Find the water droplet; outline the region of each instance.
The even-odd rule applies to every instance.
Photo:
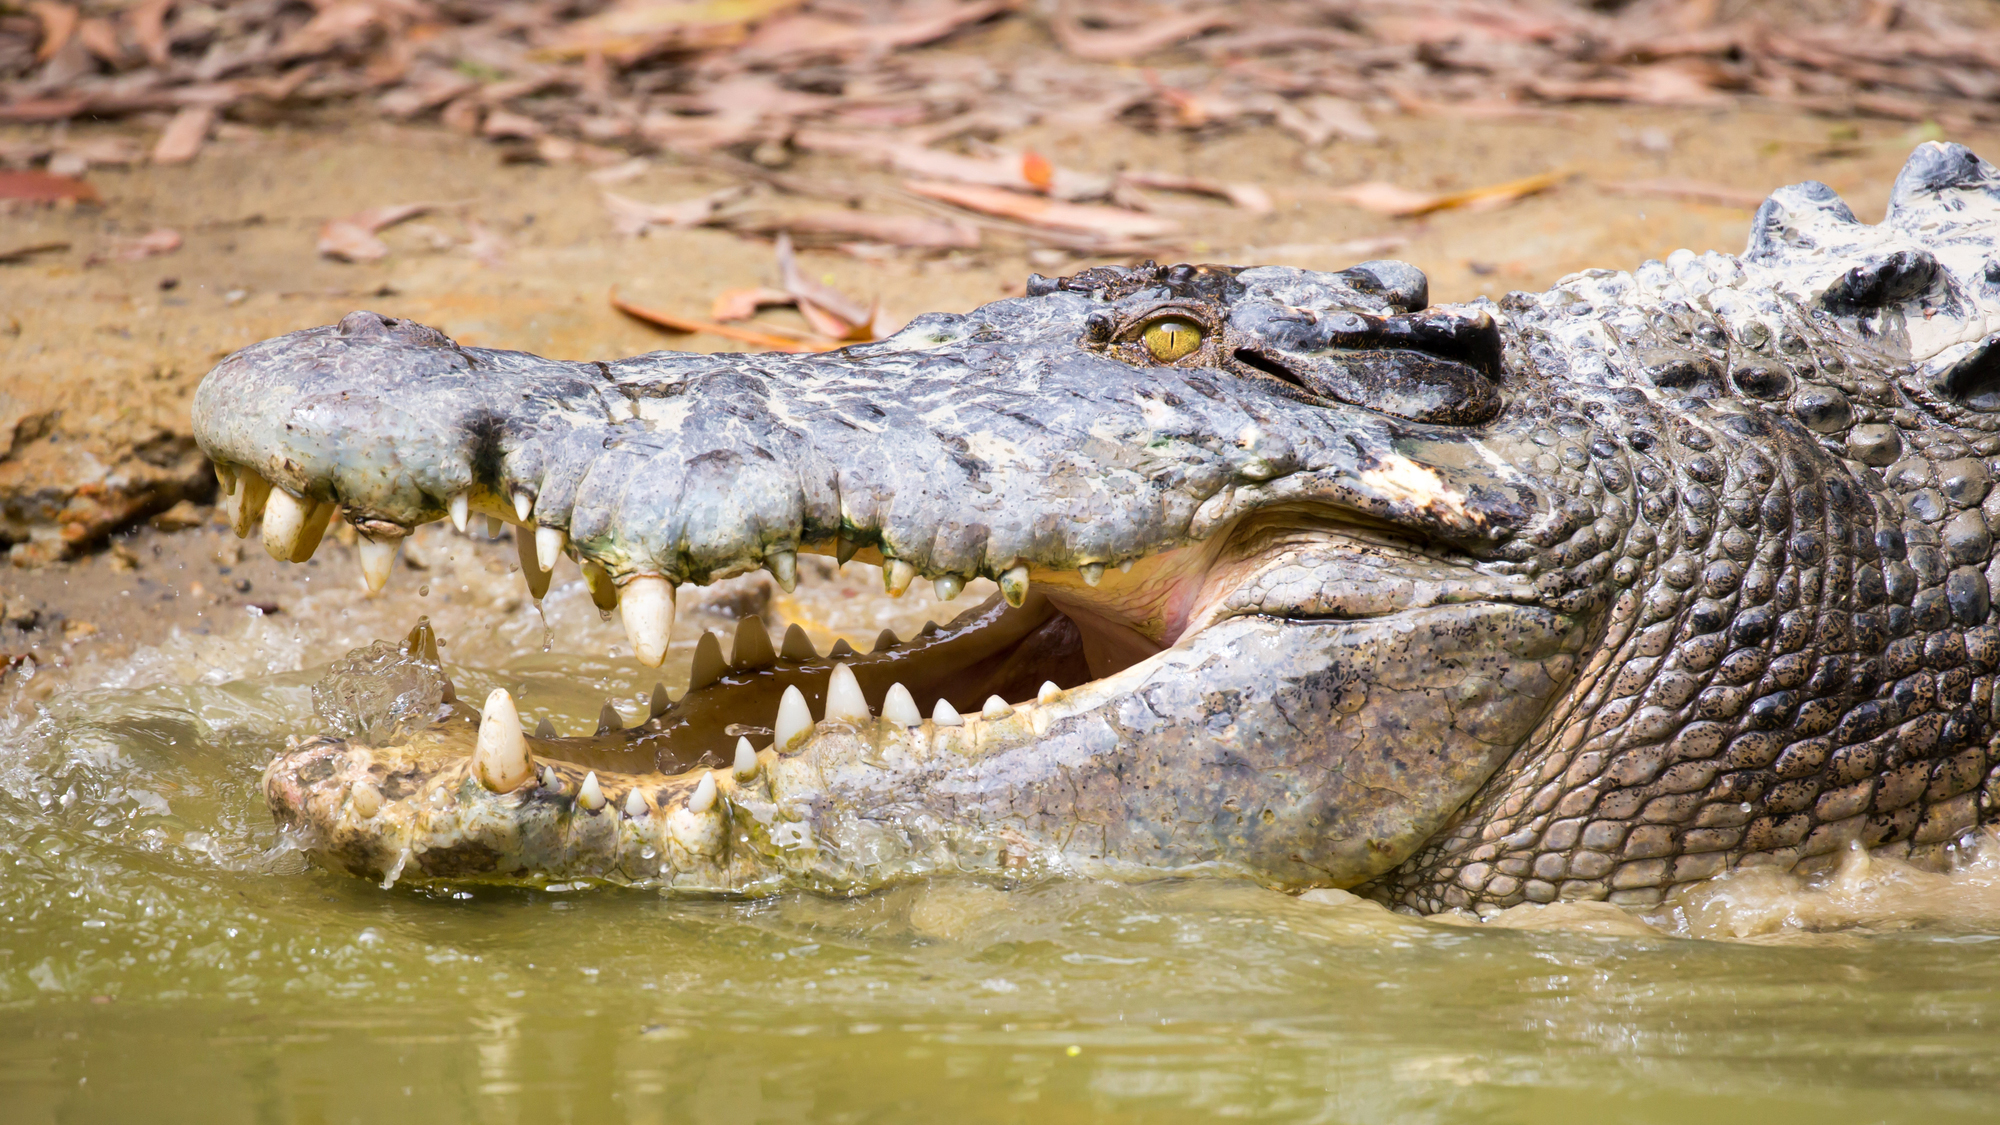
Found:
[[[427,597],[431,589],[427,583],[419,587],[418,592],[421,597]]]

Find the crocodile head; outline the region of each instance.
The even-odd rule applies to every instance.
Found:
[[[1957,146],[1927,145],[1911,160],[1884,224],[1865,227],[1821,184],[1783,189],[1760,211],[1749,251],[1575,275],[1547,293],[1433,308],[1413,266],[1372,261],[1339,273],[1210,266],[1095,268],[962,315],[928,314],[887,340],[820,356],[672,354],[580,364],[464,346],[417,324],[364,312],[244,349],[206,376],[195,401],[196,433],[228,485],[239,534],[262,514],[264,544],[280,558],[308,558],[335,510],[358,526],[371,582],[416,524],[479,515],[516,524],[524,572],[538,597],[557,556],[576,558],[600,606],[621,611],[638,660],[661,662],[678,589],[763,567],[789,587],[802,551],[880,564],[892,595],[923,578],[948,597],[979,575],[1002,592],[940,629],[855,654],[744,629],[727,657],[711,636],[697,647],[689,692],[636,729],[573,739],[526,736],[506,695],[380,742],[312,738],[272,761],[264,783],[273,810],[321,860],[358,874],[473,880],[608,878],[705,893],[752,893],[790,884],[852,892],[935,871],[1064,871],[1120,877],[1224,873],[1279,886],[1357,886],[1416,911],[1585,896],[1640,904],[1740,863],[1808,864],[1851,842],[1926,857],[1983,819],[1999,632],[1988,625],[1987,455],[2000,453],[2000,263],[1989,264],[2000,175]]]

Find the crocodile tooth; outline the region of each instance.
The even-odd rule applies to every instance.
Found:
[[[297,546],[289,560],[294,563],[303,563],[309,561],[315,553],[331,520],[337,511],[337,506],[330,501],[317,504],[301,530]]]
[[[644,665],[657,668],[661,666],[668,648],[675,615],[675,593],[673,583],[657,575],[638,575],[627,580],[620,592],[621,617],[636,658]]]
[[[499,538],[505,527],[504,521],[498,516],[489,515],[485,516],[487,537],[490,540]]]
[[[625,815],[631,819],[641,819],[646,816],[648,809],[642,792],[637,788],[630,789],[624,805]]]
[[[739,670],[765,667],[775,662],[776,653],[772,646],[765,626],[757,615],[749,615],[739,621],[733,641],[730,666]]]
[[[311,502],[298,499],[282,489],[273,489],[264,510],[262,541],[267,551],[275,560],[288,561],[295,550],[305,523],[311,512]]]
[[[649,718],[657,718],[665,713],[670,707],[672,702],[665,687],[663,682],[656,682],[652,691],[650,699]]]
[[[607,802],[595,773],[595,771],[587,772],[577,792],[577,804],[587,810],[593,812],[603,808]]]
[[[357,549],[366,587],[371,592],[380,593],[385,587],[400,546],[400,537],[394,537],[377,540],[364,535],[357,540]]]
[[[617,586],[607,571],[599,564],[586,560],[581,563],[580,569],[594,605],[602,612],[608,612],[619,607],[620,602]]]
[[[895,647],[899,642],[893,630],[883,629],[879,635],[871,651],[878,653]]]
[[[908,689],[899,682],[893,684],[886,693],[882,707],[882,717],[905,727],[919,725],[924,720]]]
[[[1117,565],[1121,573],[1129,573],[1133,565],[1133,559],[1127,559],[1122,561]]]
[[[857,541],[841,534],[836,540],[836,559],[838,565],[843,566],[855,556],[859,545]]]
[[[562,789],[561,777],[552,767],[544,765],[540,770],[539,781],[542,787],[549,790],[553,793],[559,794]]]
[[[719,640],[714,632],[704,632],[697,643],[691,665],[689,688],[690,692],[702,689],[716,682],[728,669],[721,652]]]
[[[922,628],[919,630],[918,635],[926,637],[933,636],[938,632],[939,626],[934,620],[927,620]]]
[[[981,717],[988,719],[1004,718],[1012,712],[1012,707],[1004,699],[997,695],[989,695],[982,708]]]
[[[489,695],[484,706],[472,759],[472,772],[484,788],[497,793],[513,792],[533,775],[533,764],[512,696],[503,688],[496,688]]]
[[[809,735],[814,725],[807,703],[796,685],[788,685],[781,698],[774,724],[774,747],[779,754],[786,752]]]
[[[830,673],[826,693],[824,720],[864,724],[872,717],[864,696],[852,670],[846,664],[836,664]]]
[[[1096,587],[1101,581],[1105,569],[1102,564],[1094,563],[1082,566],[1079,570],[1080,577],[1087,586]]]
[[[739,737],[736,747],[732,771],[737,780],[747,781],[755,777],[759,767],[759,760],[747,737]]]
[[[945,698],[940,698],[934,707],[932,719],[935,725],[942,727],[963,725],[963,719],[959,712]]]
[[[933,583],[935,593],[939,600],[946,601],[955,600],[963,590],[964,580],[956,575],[945,575],[935,579]]]
[[[1026,565],[1016,565],[1003,573],[998,581],[1002,593],[1008,605],[1018,608],[1023,604],[1029,585],[1029,573]]]
[[[218,482],[219,490],[225,497],[235,492],[237,480],[237,470],[232,466],[221,463],[216,463],[212,465]]]
[[[1057,697],[1061,693],[1061,689],[1052,681],[1045,681],[1038,690],[1037,697],[1037,702],[1047,702]]]
[[[802,662],[816,659],[818,654],[806,633],[797,623],[788,626],[781,644],[780,655],[785,661]]]
[[[892,559],[887,561],[883,572],[886,592],[892,597],[902,597],[917,574],[916,568],[906,560]]]
[[[856,655],[856,650],[849,644],[845,638],[837,638],[829,650],[827,656],[837,659]]]
[[[602,706],[600,713],[596,734],[601,735],[623,730],[623,719],[611,701],[607,699]]]
[[[350,805],[357,816],[363,819],[371,818],[379,812],[383,803],[382,793],[373,785],[362,781],[353,787],[349,796]]]
[[[244,468],[239,471],[236,490],[230,496],[229,510],[232,530],[238,538],[246,538],[251,527],[260,518],[266,506],[271,487],[268,481],[252,469]]]
[[[518,521],[522,524],[526,524],[533,511],[534,503],[533,497],[524,492],[517,492],[511,497]]]
[[[469,498],[466,492],[459,492],[449,498],[447,506],[450,520],[457,531],[463,533],[467,530],[469,515]]]
[[[535,552],[537,564],[542,571],[547,572],[551,571],[562,553],[567,541],[566,533],[561,528],[539,527],[535,530]]]
[[[703,814],[708,812],[714,807],[717,796],[717,787],[712,773],[705,771],[687,801],[688,810],[696,814]]]
[[[787,549],[768,553],[765,557],[765,566],[782,590],[788,593],[794,592],[797,586],[796,553]]]
[[[554,738],[559,737],[558,733],[550,718],[544,717],[539,722],[536,729],[536,736],[540,738]]]
[[[546,595],[550,584],[550,571],[541,569],[537,560],[534,529],[524,524],[515,527],[517,555],[523,577],[533,600],[540,602]]]

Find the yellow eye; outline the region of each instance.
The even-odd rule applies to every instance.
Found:
[[[1142,339],[1151,355],[1160,362],[1172,362],[1191,354],[1200,346],[1203,336],[1201,328],[1187,317],[1169,316],[1154,320],[1144,328]]]

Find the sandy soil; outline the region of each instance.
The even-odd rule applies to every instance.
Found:
[[[0,669],[74,664],[78,647],[127,646],[208,613],[283,604],[304,589],[309,569],[271,564],[252,539],[239,555],[214,525],[212,476],[189,436],[186,407],[202,373],[234,348],[364,307],[426,322],[470,343],[596,359],[658,348],[725,349],[723,339],[666,335],[610,308],[609,288],[646,304],[703,316],[718,289],[775,282],[770,244],[715,230],[655,231],[640,240],[615,234],[585,168],[506,163],[493,145],[439,129],[392,127],[354,113],[263,128],[230,127],[190,166],[94,170],[103,206],[0,212],[0,250],[59,241],[69,247],[0,266],[0,539],[15,567],[0,570]],[[1537,120],[1383,119],[1384,145],[1333,144],[1313,153],[1272,130],[1188,138],[1118,130],[1079,135],[1038,129],[1006,140],[1086,171],[1127,167],[1258,182],[1278,203],[1270,215],[1190,202],[1186,258],[1338,268],[1365,256],[1398,256],[1428,270],[1438,302],[1545,286],[1575,268],[1630,266],[1680,247],[1739,249],[1751,215],[1747,208],[1607,193],[1604,182],[1682,176],[1756,193],[1805,178],[1827,181],[1872,222],[1907,151],[1927,134],[1899,124],[1834,122],[1790,114],[1585,109]],[[961,310],[1019,290],[1028,272],[1066,272],[1088,262],[993,235],[981,251],[867,261],[830,251],[804,254],[808,273],[858,297],[878,297],[895,320],[931,309]],[[1418,221],[1391,221],[1329,200],[1331,188],[1376,178],[1419,189],[1464,189],[1552,170],[1572,174],[1559,188],[1500,210],[1446,212]],[[360,266],[320,259],[312,247],[321,222],[367,207],[420,200],[451,204],[434,216],[384,232],[394,254]],[[724,172],[663,157],[618,192],[662,203],[732,183]],[[786,172],[886,191],[895,183],[887,174],[829,157],[807,156]],[[137,262],[92,261],[156,226],[181,231],[183,248]],[[502,235],[509,248],[497,266],[467,253],[468,218]],[[1987,153],[2000,151],[2000,136],[1954,136]],[[770,195],[772,208],[825,205]],[[145,122],[98,128],[145,133]]]

